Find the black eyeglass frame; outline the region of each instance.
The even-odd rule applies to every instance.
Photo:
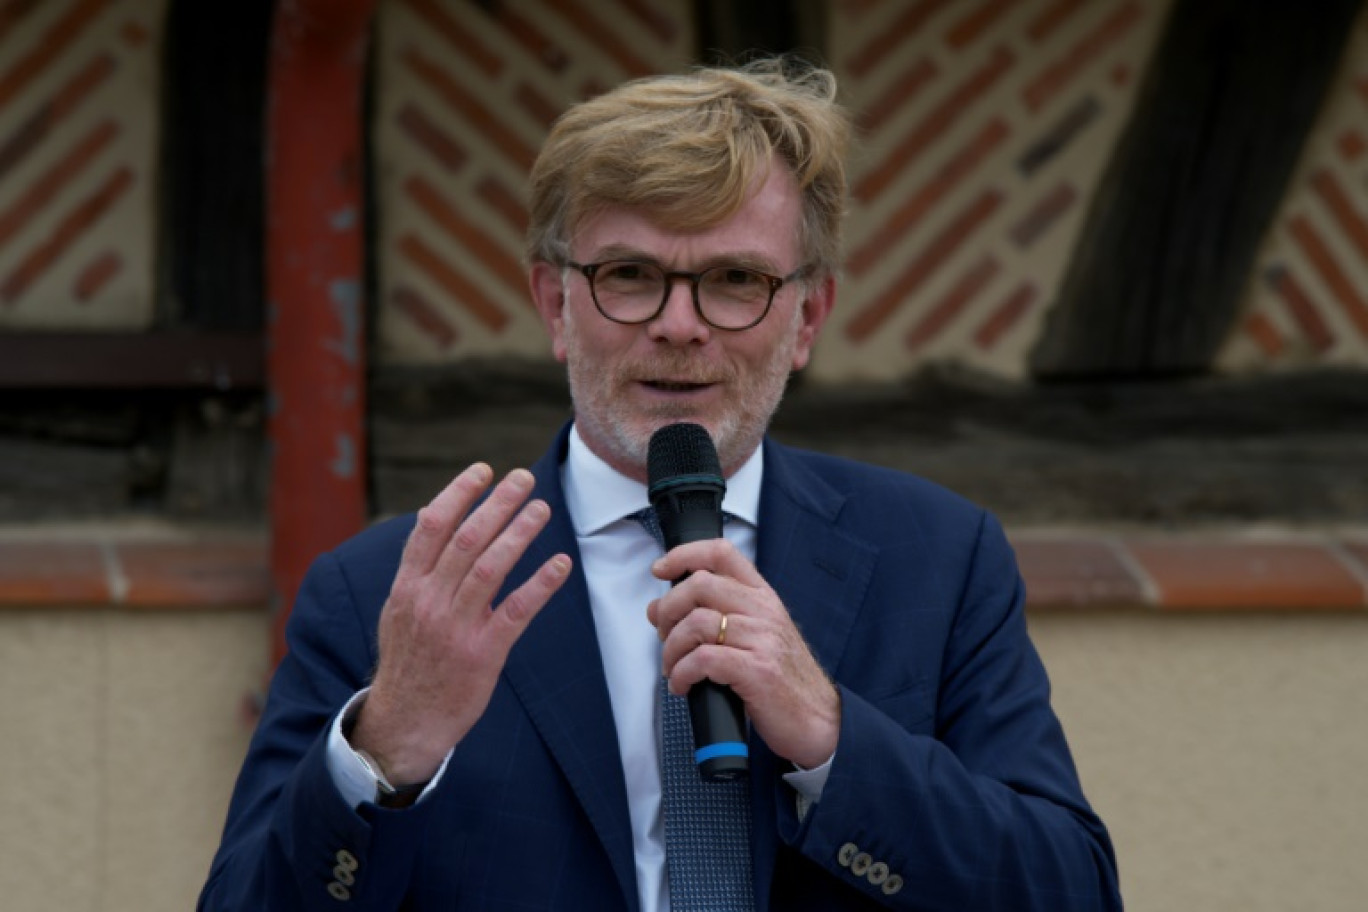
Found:
[[[690,282],[691,297],[695,310],[701,320],[714,329],[727,332],[739,332],[754,328],[766,317],[780,288],[803,275],[807,270],[807,266],[801,266],[785,276],[777,276],[747,267],[722,264],[697,272],[664,269],[661,265],[650,260],[616,259],[584,264],[567,259],[563,264],[578,271],[586,278],[596,309],[604,318],[621,325],[639,325],[651,322],[659,317],[668,301],[675,279],[686,279]],[[743,326],[735,327],[718,325],[709,319],[704,312],[699,297],[700,282],[703,276],[718,269],[740,269],[763,278],[769,283],[769,294],[764,308],[755,320]],[[625,320],[609,315],[599,302],[595,288],[595,275],[603,266],[612,264],[632,264],[661,269],[664,281],[664,289],[659,305],[649,316],[635,320]]]

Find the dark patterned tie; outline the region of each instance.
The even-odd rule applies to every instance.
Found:
[[[750,912],[754,907],[750,844],[750,777],[724,781],[702,781],[695,756],[687,698],[670,694],[662,676],[660,687],[662,703],[662,783],[667,862],[672,912]],[[664,548],[663,536],[653,507],[631,514]]]

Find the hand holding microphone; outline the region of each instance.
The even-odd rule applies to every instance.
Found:
[[[722,538],[723,516],[721,506],[726,487],[715,447],[706,430],[697,424],[681,423],[666,426],[653,433],[648,453],[648,494],[659,522],[667,552],[684,543]],[[744,776],[749,768],[744,707],[740,698],[729,688],[706,678],[689,689],[688,700],[699,772],[704,780],[723,780]],[[719,623],[717,645],[724,645],[728,619],[724,612]]]
[[[664,643],[662,662],[676,694],[688,690],[700,771],[704,778],[726,778],[745,774],[747,759],[734,745],[745,746],[745,716],[772,751],[802,767],[815,768],[834,754],[840,726],[839,694],[807,645],[779,597],[750,562],[722,537],[722,502],[725,486],[715,448],[705,429],[692,423],[663,427],[652,437],[648,462],[649,495],[665,536],[667,554],[652,568],[656,576],[674,582],[671,591],[651,605],[647,613]]]

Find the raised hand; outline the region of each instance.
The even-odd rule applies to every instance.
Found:
[[[533,475],[522,468],[511,471],[479,506],[475,506],[492,481],[493,471],[481,462],[466,469],[419,513],[379,622],[379,660],[373,684],[350,736],[351,744],[372,754],[395,786],[429,780],[447,755],[483,714],[512,645],[569,574],[572,562],[566,554],[553,555],[496,607],[491,604],[510,571],[549,519],[550,509],[540,500],[527,501],[534,487]]]

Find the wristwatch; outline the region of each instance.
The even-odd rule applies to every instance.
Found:
[[[378,761],[364,750],[353,747],[353,752],[376,781],[377,789],[375,804],[385,808],[405,808],[411,806],[427,786],[426,782],[415,783],[396,787],[386,777]]]

